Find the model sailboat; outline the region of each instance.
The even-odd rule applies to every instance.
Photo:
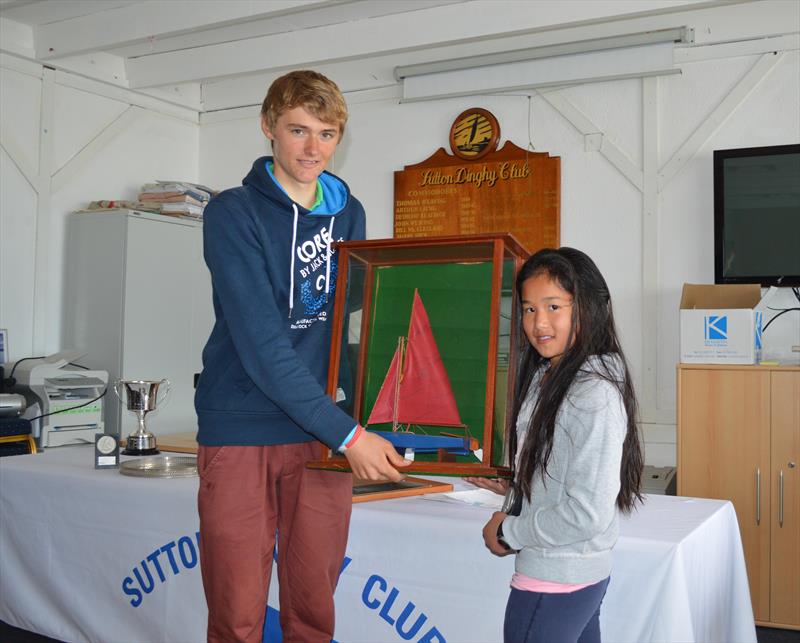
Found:
[[[443,450],[450,454],[467,455],[478,449],[478,441],[470,437],[460,417],[451,385],[432,332],[428,316],[419,293],[415,290],[409,327],[408,337],[398,337],[398,345],[374,406],[367,421],[367,427],[373,424],[392,423],[392,431],[373,431],[391,442],[397,449],[411,449],[417,452],[435,452]],[[412,425],[449,427],[462,430],[464,437],[450,434],[430,435],[410,431]]]

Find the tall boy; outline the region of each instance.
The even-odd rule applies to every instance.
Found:
[[[365,210],[343,181],[325,170],[344,131],[348,111],[342,94],[333,82],[314,71],[295,71],[273,82],[262,105],[261,128],[272,145],[273,156],[256,159],[242,186],[222,192],[207,205],[204,215],[204,255],[211,273],[216,322],[203,353],[203,366],[195,398],[199,427],[198,450],[201,571],[209,610],[208,641],[261,641],[276,531],[278,535],[278,571],[283,641],[330,642],[334,629],[333,594],[345,551],[351,506],[352,484],[351,475],[309,470],[304,463],[319,456],[319,441],[345,453],[355,474],[362,478],[398,480],[403,476],[394,468],[406,464],[386,440],[365,432],[325,394],[337,261],[331,242],[365,238]]]

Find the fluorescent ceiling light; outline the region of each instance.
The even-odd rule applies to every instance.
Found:
[[[525,49],[398,67],[394,70],[396,78],[403,80],[403,101],[417,101],[448,97],[511,91],[519,89],[678,73],[679,69],[674,68],[673,47],[675,42],[693,42],[693,30],[685,28],[671,29]]]
[[[686,27],[675,28],[564,43],[521,49],[482,55],[466,57],[396,67],[394,73],[395,79],[400,80],[410,77],[448,71],[468,69],[564,55],[599,51],[657,43],[675,42],[690,43],[694,42],[694,30]]]

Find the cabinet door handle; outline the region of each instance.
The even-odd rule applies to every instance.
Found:
[[[779,525],[782,529],[784,520],[784,473],[781,468],[779,476]]]
[[[761,501],[760,497],[761,479],[761,472],[759,467],[756,473],[756,523],[759,527],[761,516]]]

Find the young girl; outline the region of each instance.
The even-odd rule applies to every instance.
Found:
[[[636,401],[628,370],[615,330],[608,287],[596,265],[586,254],[571,248],[541,250],[527,260],[517,276],[516,285],[522,312],[522,328],[528,341],[522,351],[514,411],[517,431],[511,446],[514,456],[514,481],[509,492],[522,501],[519,510],[494,513],[482,532],[487,548],[496,555],[517,554],[505,616],[504,642],[561,642],[600,643],[599,612],[611,572],[611,551],[618,536],[618,511],[630,512],[640,495],[643,460],[636,424]],[[499,481],[476,482],[480,486],[499,491]]]

